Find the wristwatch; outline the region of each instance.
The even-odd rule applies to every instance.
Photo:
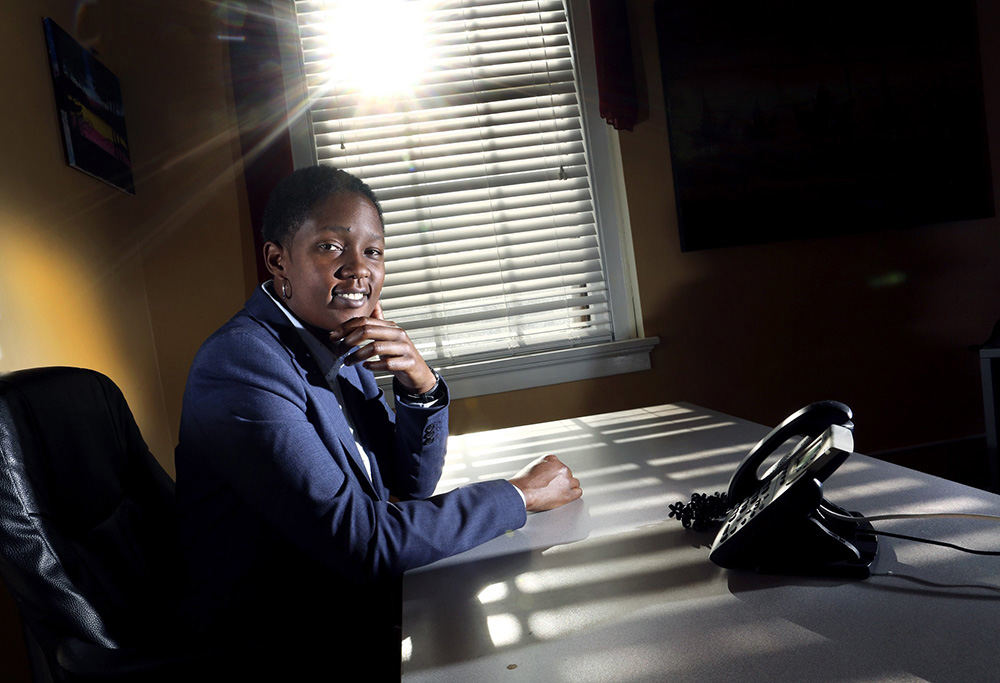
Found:
[[[435,379],[435,383],[429,391],[422,393],[414,393],[408,390],[397,381],[396,395],[406,403],[417,405],[424,405],[433,403],[443,397],[443,385],[439,373],[432,369]]]

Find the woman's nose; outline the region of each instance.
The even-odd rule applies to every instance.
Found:
[[[345,254],[345,259],[338,271],[337,275],[339,279],[362,279],[370,276],[370,271],[363,254],[349,252]]]

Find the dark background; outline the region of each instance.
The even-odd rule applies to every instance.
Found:
[[[915,4],[901,1],[691,0],[660,0],[656,15],[682,246],[689,250],[990,217],[994,212],[984,113],[975,6],[970,1],[934,0]]]

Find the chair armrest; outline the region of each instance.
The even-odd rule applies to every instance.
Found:
[[[199,671],[198,657],[192,653],[180,650],[173,653],[161,651],[152,652],[126,648],[109,648],[93,644],[70,636],[60,641],[56,650],[56,662],[68,680],[137,681],[172,681],[184,674]]]

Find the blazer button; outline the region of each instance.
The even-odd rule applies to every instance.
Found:
[[[425,426],[422,435],[422,445],[426,446],[428,445],[437,439],[439,430],[437,424],[430,424]]]

